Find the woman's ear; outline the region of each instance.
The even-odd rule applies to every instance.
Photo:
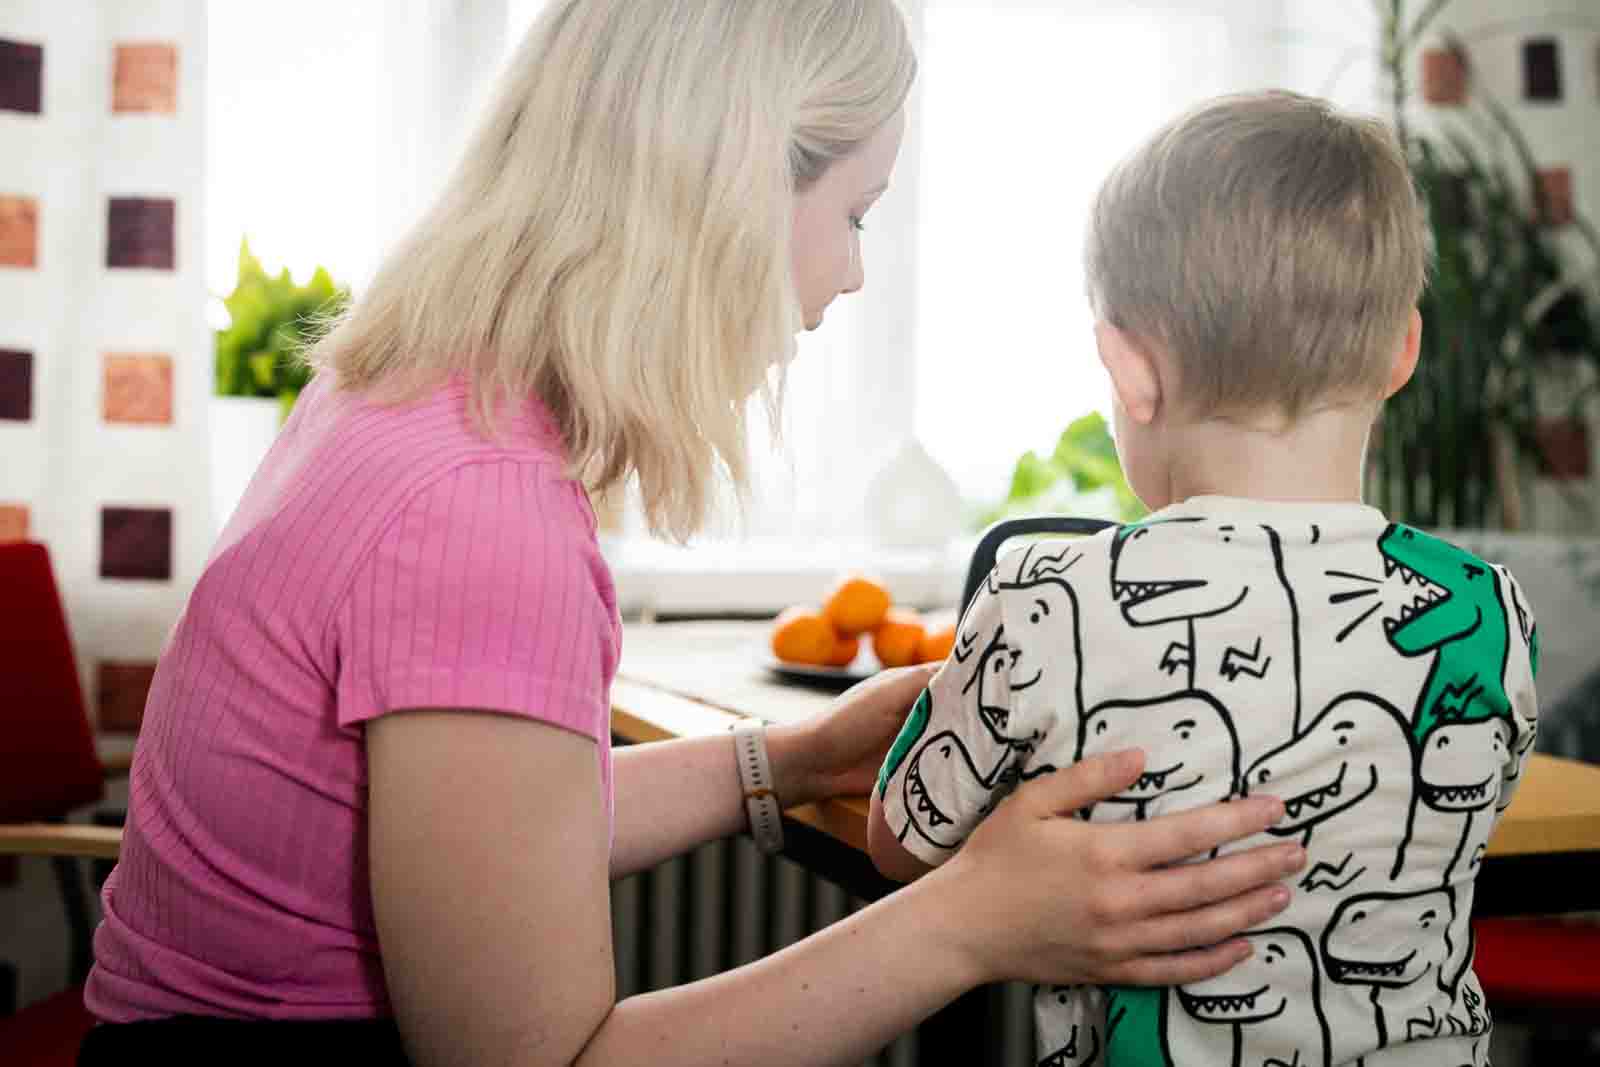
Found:
[[[1138,424],[1147,425],[1154,421],[1162,406],[1163,393],[1161,380],[1155,360],[1147,348],[1128,332],[1108,322],[1100,321],[1095,326],[1096,342],[1100,360],[1107,371],[1119,404],[1128,417]]]
[[[1410,313],[1405,337],[1400,348],[1395,354],[1383,395],[1385,399],[1391,397],[1407,384],[1413,375],[1419,358],[1421,332],[1423,327],[1420,312],[1414,308]]]

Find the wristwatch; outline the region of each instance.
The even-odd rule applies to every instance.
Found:
[[[747,718],[735,722],[732,727],[736,758],[751,834],[763,853],[776,853],[783,848],[781,808],[774,790],[765,737],[767,723],[759,719]]]

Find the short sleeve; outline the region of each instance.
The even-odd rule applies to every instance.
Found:
[[[527,716],[600,740],[609,728],[608,694],[618,658],[620,638],[608,571],[598,553],[579,491],[553,463],[489,459],[456,467],[413,495],[387,525],[358,570],[336,617],[338,723],[346,728],[391,711],[416,708],[463,708]]]
[[[915,705],[880,771],[878,787],[886,821],[904,847],[923,862],[937,866],[949,858],[1004,795],[1015,786],[1027,748],[1014,744],[1007,735],[1012,706],[1011,659],[1005,640],[1000,586],[993,574],[972,602],[958,629],[955,647]]]
[[[1538,703],[1535,682],[1538,670],[1539,650],[1539,632],[1532,606],[1520,585],[1507,569],[1497,565],[1495,569],[1501,579],[1507,611],[1508,646],[1503,681],[1515,734],[1503,769],[1500,795],[1495,808],[1502,813],[1510,804],[1520,780],[1528,755],[1533,751],[1538,731]]]

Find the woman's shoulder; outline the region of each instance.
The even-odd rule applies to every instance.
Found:
[[[491,460],[543,463],[564,468],[567,455],[555,420],[537,399],[529,398],[525,403],[500,405],[490,419],[480,419],[474,414],[471,390],[463,380],[455,377],[402,401],[350,392],[329,385],[312,402],[326,410],[322,416],[334,427],[338,448],[348,453],[364,454],[369,450],[405,464],[431,460],[458,463]]]
[[[554,422],[537,409],[498,421],[495,436],[486,436],[471,419],[465,387],[450,383],[406,404],[382,404],[318,381],[308,388],[250,486],[212,555],[215,561],[239,555],[314,553],[335,573],[357,569],[383,539],[400,537],[413,549],[436,542],[488,544],[509,538],[584,547],[594,540],[594,517],[582,488],[570,477]]]
[[[316,461],[307,474],[322,483],[322,493],[357,501],[391,516],[415,503],[418,497],[437,497],[435,519],[448,524],[452,512],[486,515],[505,510],[523,521],[546,521],[561,525],[573,522],[593,529],[582,488],[568,475],[566,453],[554,420],[538,402],[501,410],[488,424],[474,418],[468,387],[454,379],[404,403],[388,403],[331,389],[313,400],[331,409],[326,415],[330,431],[319,436]]]

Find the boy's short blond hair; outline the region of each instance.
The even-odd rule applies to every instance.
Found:
[[[1428,238],[1425,218],[1398,139],[1380,120],[1343,113],[1326,101],[1275,90],[1217,98],[1174,120],[1114,170],[1097,194],[1088,229],[1084,261],[1090,300],[1098,317],[1161,349],[1175,364],[1183,408],[1201,417],[1273,412],[1292,418],[1320,406],[1377,396],[1425,283]]]

